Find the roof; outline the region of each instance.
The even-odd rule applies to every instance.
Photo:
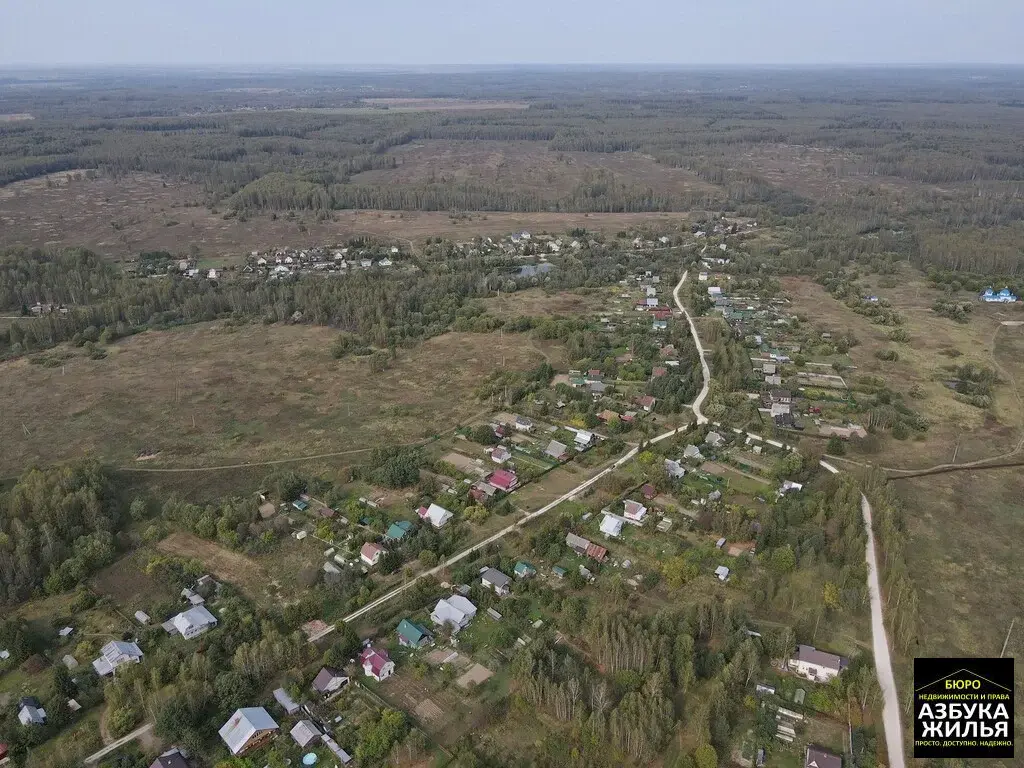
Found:
[[[729,568],[723,565],[717,566],[714,573],[719,579],[723,580],[728,577],[729,573]]]
[[[196,628],[215,625],[219,622],[216,617],[203,605],[198,605],[174,616],[172,622],[179,633],[183,634],[191,628]]]
[[[330,691],[332,687],[331,685],[332,681],[345,678],[344,673],[332,667],[324,666],[314,679],[311,685],[313,689],[321,693],[326,693]]]
[[[818,650],[812,646],[804,645],[799,645],[796,653],[793,658],[798,661],[815,665],[827,669],[831,669],[839,672],[847,665],[847,661],[838,655]]]
[[[566,545],[573,549],[586,550],[590,545],[589,541],[571,532],[567,533],[565,541]]]
[[[453,516],[451,512],[435,503],[431,503],[428,508],[421,507],[418,511],[419,516],[424,519],[428,519],[435,527],[441,527]]]
[[[149,768],[189,768],[188,764],[180,751],[174,749],[156,758]]]
[[[515,564],[514,571],[517,575],[524,575],[530,573],[537,572],[534,566],[528,562],[524,561],[520,561]]]
[[[647,512],[647,508],[642,504],[636,501],[630,499],[624,500],[624,515],[628,518],[636,520],[640,520]]]
[[[367,646],[360,655],[359,659],[364,668],[369,665],[371,673],[375,676],[379,676],[385,665],[391,661],[387,651],[382,649],[377,649],[372,646]]]
[[[477,609],[473,603],[461,595],[454,595],[439,600],[430,617],[438,624],[450,623],[460,626],[475,616]]]
[[[312,742],[320,738],[321,734],[316,728],[310,720],[299,720],[291,730],[290,734],[296,743],[301,747],[305,747]]]
[[[140,658],[144,655],[137,644],[133,642],[117,641],[111,641],[101,648],[101,656],[108,662],[112,662],[120,656],[126,656],[134,658]]]
[[[502,469],[496,471],[488,478],[487,482],[496,487],[502,490],[508,490],[512,488],[518,483],[518,479],[513,471]]]
[[[424,638],[429,637],[430,633],[422,626],[409,621],[408,619],[403,619],[399,624],[397,628],[397,633],[402,637],[414,645],[418,645],[422,642]]]
[[[401,539],[411,529],[412,525],[409,521],[402,520],[392,523],[387,530],[386,537],[393,540]]]
[[[841,757],[815,746],[808,745],[805,755],[805,768],[842,768],[842,761]]]
[[[361,557],[371,560],[375,558],[379,553],[383,552],[383,547],[378,544],[369,542],[363,544],[360,551]]]
[[[278,725],[263,707],[239,708],[220,729],[218,733],[233,755],[239,754],[246,746],[253,736],[262,731],[278,729]]]
[[[586,554],[593,559],[599,562],[603,562],[607,555],[608,551],[605,547],[600,546],[596,544],[590,543],[586,549]]]
[[[507,575],[496,569],[492,568],[487,568],[481,575],[482,580],[486,581],[493,586],[498,588],[507,587],[511,580]]]
[[[293,700],[284,688],[278,688],[273,691],[273,695],[275,699],[285,710],[288,714],[292,714],[299,709],[299,705]]]
[[[545,453],[550,456],[557,459],[564,455],[567,450],[567,446],[557,441],[552,440],[545,449]]]
[[[622,520],[611,515],[604,516],[600,525],[601,532],[611,536],[620,536],[623,524]]]

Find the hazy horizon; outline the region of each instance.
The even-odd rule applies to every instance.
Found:
[[[660,0],[638,0],[623,14],[621,5],[610,0],[524,0],[513,7],[465,6],[453,0],[439,0],[431,4],[401,0],[389,4],[343,8],[327,0],[309,0],[288,4],[263,0],[224,0],[209,4],[186,0],[173,4],[104,0],[83,3],[66,0],[7,0],[0,36],[0,67],[26,69],[81,67],[200,68],[342,68],[365,69],[536,67],[689,67],[1008,66],[1024,64],[1024,48],[1018,40],[1024,25],[1024,4],[1010,0],[976,0],[968,6],[959,0],[788,0],[783,7],[771,7],[759,0],[721,0],[714,8]]]

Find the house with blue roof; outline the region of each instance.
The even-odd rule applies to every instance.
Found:
[[[410,521],[402,520],[393,523],[390,525],[385,534],[385,539],[392,541],[400,541],[412,528],[412,524]]]
[[[1011,292],[1008,287],[1004,287],[999,293],[995,292],[991,286],[985,290],[981,296],[982,300],[989,303],[1014,303],[1018,301],[1018,297]]]

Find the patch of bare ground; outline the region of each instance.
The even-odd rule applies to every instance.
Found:
[[[27,466],[93,456],[118,465],[134,465],[136,454],[160,452],[157,457],[142,464],[145,468],[238,465],[413,442],[452,428],[479,410],[472,405],[480,379],[497,369],[529,370],[545,358],[525,334],[446,334],[399,353],[388,369],[375,374],[364,359],[333,360],[329,350],[335,332],[327,328],[296,325],[226,327],[215,323],[139,335],[110,346],[106,360],[72,357],[63,368],[49,368],[23,359],[0,364],[0,401],[4,402],[4,418],[0,420],[0,476],[18,474]],[[548,345],[545,349],[557,355],[558,346]]]
[[[687,170],[660,164],[652,157],[636,152],[592,153],[549,150],[544,142],[514,142],[428,140],[391,149],[399,164],[395,169],[367,171],[354,177],[353,182],[363,184],[421,184],[435,182],[498,184],[517,191],[553,195],[569,193],[579,185],[597,182],[619,185],[648,187],[662,194],[700,192],[715,193],[719,189]]]

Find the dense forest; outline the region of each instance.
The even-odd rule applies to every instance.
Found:
[[[240,80],[230,75],[90,73],[64,77],[57,88],[45,79],[0,81],[0,95],[9,109],[33,115],[34,120],[0,123],[0,185],[67,170],[114,175],[143,171],[194,182],[203,190],[194,204],[228,209],[241,217],[304,209],[324,216],[336,209],[628,212],[732,209],[767,221],[789,218],[808,239],[798,247],[779,250],[783,262],[841,261],[856,254],[899,255],[925,267],[982,273],[1019,274],[1020,221],[1024,220],[1024,159],[1019,142],[1021,85],[1011,71],[895,70],[751,72],[510,71],[501,73],[261,75]],[[444,167],[425,175],[403,175],[409,149],[474,147],[481,141],[513,153],[494,169]],[[434,111],[388,110],[386,99],[413,94],[423,98],[488,99],[517,108]],[[660,183],[629,166],[649,162],[688,172],[700,184]],[[616,170],[582,175],[573,167],[628,152],[631,160]],[[550,167],[542,183],[524,183],[517,177],[519,161]],[[375,100],[363,100],[369,86]]]

